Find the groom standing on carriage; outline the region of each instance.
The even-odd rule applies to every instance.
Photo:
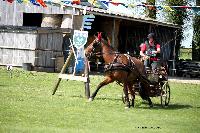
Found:
[[[158,62],[160,57],[160,44],[156,41],[155,36],[155,34],[154,33],[150,33],[147,38],[148,38],[148,40],[141,44],[140,47],[140,55],[142,58],[142,59],[144,62],[145,67],[149,67],[154,71],[156,69],[157,65],[156,61],[157,62]]]

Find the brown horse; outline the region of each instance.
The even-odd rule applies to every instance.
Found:
[[[148,101],[150,106],[152,106],[152,104],[151,100],[148,95],[149,93],[148,88],[149,90],[149,84],[150,84],[147,79],[146,81],[145,74],[145,69],[143,63],[138,59],[134,57],[132,57],[126,54],[121,54],[115,51],[114,50],[109,44],[107,38],[104,34],[98,33],[98,36],[96,33],[94,41],[85,49],[85,50],[86,57],[91,57],[92,55],[101,56],[102,56],[105,62],[106,70],[105,77],[104,81],[99,84],[89,100],[90,101],[94,100],[95,97],[99,90],[104,86],[115,81],[119,83],[123,84],[123,89],[125,96],[125,103],[126,107],[130,107],[130,101],[132,102],[131,104],[134,108],[135,91],[133,87],[134,84],[140,82],[141,86],[140,95],[143,99]],[[132,99],[129,99],[128,94],[129,91],[132,95]]]

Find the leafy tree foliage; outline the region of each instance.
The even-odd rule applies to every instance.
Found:
[[[167,17],[168,21],[173,23],[175,24],[182,25],[184,24],[184,20],[187,16],[186,9],[182,8],[177,8],[179,9],[174,9],[174,11],[168,11],[167,14],[168,14]],[[187,4],[187,1],[185,0],[166,0],[166,4],[170,6],[183,6]],[[175,49],[175,53],[178,53],[180,49],[181,43],[180,44],[182,37],[183,33],[183,29],[181,29],[177,31],[176,45]],[[172,56],[175,56],[175,59],[178,59],[178,55],[177,54]]]
[[[200,61],[200,16],[196,15],[194,19],[193,25],[194,29],[193,35],[192,48],[192,59],[195,60]],[[200,6],[200,1],[198,0],[196,0],[198,6]]]
[[[153,7],[149,6],[151,7],[147,7],[145,11],[146,12],[146,16],[150,18],[156,19],[156,7],[152,6]],[[149,5],[155,5],[155,0],[148,0],[145,2]]]

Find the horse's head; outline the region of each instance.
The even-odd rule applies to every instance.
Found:
[[[85,54],[87,58],[89,58],[95,55],[101,54],[102,47],[103,43],[102,43],[104,39],[103,40],[104,35],[103,37],[101,32],[99,32],[95,34],[94,37],[95,38],[92,43],[88,45],[88,46],[85,50]]]

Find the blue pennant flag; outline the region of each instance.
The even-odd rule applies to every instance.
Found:
[[[30,0],[30,1],[33,5],[40,6],[40,4],[38,4],[36,0]]]
[[[164,8],[161,6],[156,6],[157,11],[158,10],[162,10]]]
[[[198,7],[192,7],[193,10],[196,15],[200,16],[200,8]]]
[[[61,1],[65,4],[63,5],[68,5],[72,3],[72,0],[63,0]]]
[[[108,6],[109,2],[107,1],[101,0],[103,1],[99,1],[101,2],[107,6]]]
[[[18,3],[23,3],[23,0],[17,0]]]

